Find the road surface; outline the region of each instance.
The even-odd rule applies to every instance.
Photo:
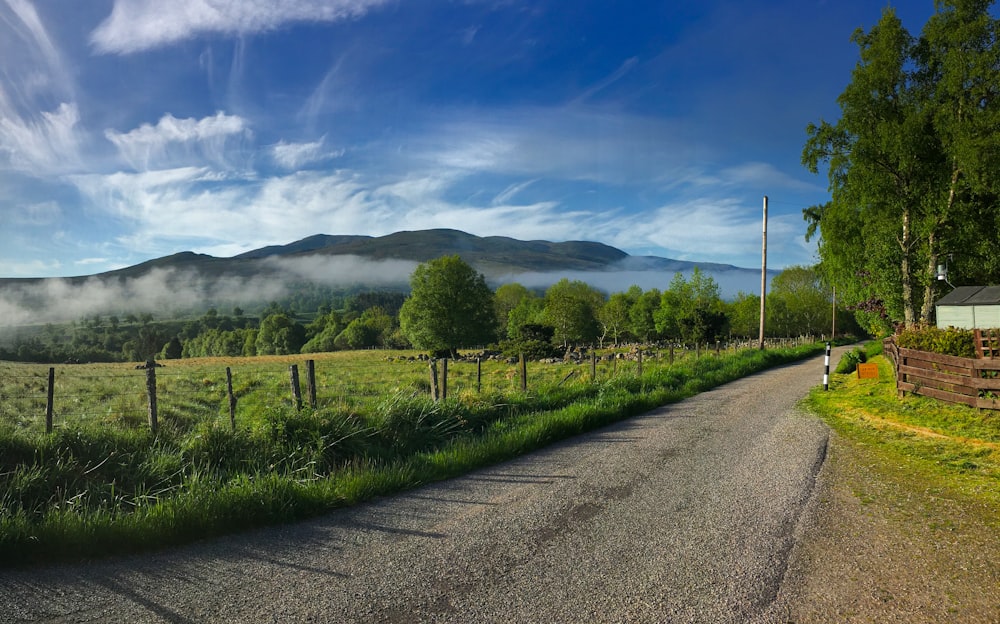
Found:
[[[260,530],[159,553],[82,564],[0,571],[0,622],[506,622],[773,622],[776,598],[784,578],[799,522],[826,454],[828,430],[820,421],[797,410],[794,404],[822,380],[823,357],[764,372],[502,465],[294,525]]]

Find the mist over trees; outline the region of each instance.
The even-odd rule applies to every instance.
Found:
[[[228,357],[301,354],[368,348],[419,348],[437,355],[454,355],[458,349],[492,347],[510,355],[524,354],[534,359],[560,356],[571,345],[617,346],[626,343],[705,343],[720,340],[757,338],[759,325],[759,296],[741,293],[732,301],[721,300],[717,283],[708,275],[696,270],[688,277],[676,273],[664,290],[635,287],[608,295],[582,281],[563,279],[542,292],[511,282],[491,291],[482,275],[455,255],[420,264],[413,274],[410,295],[386,290],[325,299],[312,292],[303,297],[272,303],[250,315],[237,306],[228,314],[211,307],[199,317],[156,321],[151,314],[94,316],[64,325],[47,325],[0,348],[0,359],[39,362],[101,362],[200,357]],[[790,267],[773,279],[767,310],[768,336],[828,335],[832,322],[831,292],[819,271],[809,267]],[[838,309],[838,327],[855,332],[850,313]]]
[[[946,263],[955,284],[994,284],[1000,279],[1000,258],[995,249],[1000,236],[1000,40],[1000,22],[991,16],[992,0],[938,0],[935,12],[917,37],[906,30],[892,8],[885,9],[879,22],[869,30],[858,29],[851,39],[859,47],[859,59],[848,85],[838,99],[842,117],[834,123],[810,124],[801,161],[814,174],[826,166],[832,201],[803,211],[809,226],[807,239],[819,234],[820,271],[826,283],[837,287],[838,297],[858,310],[859,319],[874,333],[886,332],[894,322],[909,326],[932,321],[933,305],[946,285],[936,279],[936,266]]]

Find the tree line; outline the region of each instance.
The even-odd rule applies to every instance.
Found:
[[[720,339],[757,337],[759,321],[759,296],[741,293],[733,301],[724,301],[713,278],[696,269],[689,278],[677,273],[664,290],[634,287],[609,295],[581,281],[564,279],[541,291],[510,282],[491,290],[483,276],[457,256],[447,256],[419,265],[411,277],[410,295],[399,292],[358,293],[338,300],[316,301],[317,308],[306,312],[274,302],[253,316],[236,307],[229,315],[212,308],[195,319],[154,321],[152,314],[94,316],[68,325],[51,325],[0,349],[0,359],[39,362],[143,361],[151,358],[224,357],[310,353],[373,348],[416,348],[443,355],[468,347],[493,347],[513,355],[522,353],[535,358],[559,355],[570,345],[616,345],[626,342],[653,342],[704,343]],[[768,336],[828,335],[832,320],[831,294],[813,268],[791,266],[773,279],[768,299]],[[848,312],[841,310],[837,324],[846,331],[853,330]]]

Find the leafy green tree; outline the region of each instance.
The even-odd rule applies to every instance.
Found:
[[[829,334],[832,321],[832,293],[824,283],[820,274],[812,267],[792,266],[785,269],[771,280],[771,289],[768,299],[767,311],[770,318],[773,307],[775,316],[768,319],[768,325],[780,329],[780,335],[785,336]]]
[[[559,349],[554,345],[553,340],[555,330],[552,326],[536,323],[526,323],[517,327],[513,336],[509,339],[501,342],[501,347],[505,355],[517,357],[523,355],[526,359],[535,360],[559,356]]]
[[[516,340],[522,333],[522,328],[527,325],[545,325],[544,314],[544,299],[529,292],[529,295],[523,298],[518,302],[517,306],[508,312],[507,319],[507,323],[505,333],[509,339]]]
[[[400,324],[402,332],[415,347],[433,352],[449,352],[454,356],[459,347],[488,344],[495,339],[496,321],[493,293],[486,284],[485,278],[457,255],[438,258],[418,265],[410,279],[411,293],[402,306],[400,312]]]
[[[256,355],[285,355],[298,353],[305,342],[305,328],[291,318],[287,313],[273,313],[263,319],[256,337]]]
[[[610,336],[616,346],[620,345],[619,340],[627,334],[630,320],[629,313],[635,300],[627,293],[613,293],[605,304],[599,309],[598,317],[602,330],[600,340],[602,344],[605,338]]]
[[[750,294],[740,291],[736,296],[727,306],[727,314],[730,320],[730,331],[732,335],[744,338],[755,338],[759,336],[760,305],[760,297],[754,294]]]
[[[832,201],[803,211],[809,224],[807,239],[819,231],[820,269],[843,301],[854,306],[872,331],[886,331],[891,321],[902,321],[907,327],[930,320],[937,293],[936,266],[945,254],[956,254],[962,267],[984,281],[996,280],[999,262],[987,249],[1000,234],[996,217],[1000,156],[1000,28],[989,12],[992,2],[984,0],[939,0],[919,40],[909,35],[891,7],[870,31],[858,30],[852,35],[861,55],[850,82],[838,99],[842,117],[835,123],[810,124],[802,162],[815,173],[821,164],[827,164]]]
[[[335,339],[335,346],[339,349],[363,349],[377,346],[380,334],[378,328],[359,317],[350,322],[347,326]]]
[[[668,289],[662,293],[660,308],[654,314],[658,331],[669,337],[676,337],[686,342],[703,342],[717,339],[725,333],[728,325],[724,304],[720,297],[717,283],[709,276],[696,267],[688,281],[681,273],[675,274]]]
[[[161,359],[178,359],[182,357],[183,350],[183,346],[178,336],[173,336],[164,346],[160,354]]]
[[[530,299],[535,297],[534,293],[524,286],[515,282],[500,285],[494,293],[495,311],[496,310],[498,334],[502,334],[506,336],[511,337],[508,333],[508,328],[511,312],[517,308],[523,300]]]
[[[572,343],[595,343],[600,334],[600,327],[597,318],[598,311],[603,304],[604,297],[602,293],[582,281],[563,279],[549,287],[545,294],[544,317],[548,324],[555,328],[554,339],[565,347]]]
[[[643,342],[649,342],[659,339],[661,335],[657,329],[655,315],[660,306],[662,294],[659,290],[654,288],[644,292],[637,286],[631,286],[628,292],[630,297],[635,299],[629,311],[629,329],[631,334]]]
[[[338,312],[333,310],[324,310],[306,328],[307,341],[301,349],[301,353],[314,353],[331,352],[336,350],[336,338],[345,328]]]

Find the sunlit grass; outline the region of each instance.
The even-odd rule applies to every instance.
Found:
[[[837,431],[883,457],[887,466],[905,467],[913,480],[925,485],[927,489],[962,497],[974,502],[977,508],[990,510],[994,522],[1000,521],[1000,413],[935,400],[930,398],[911,395],[901,398],[897,397],[891,364],[880,355],[869,360],[879,365],[879,380],[858,379],[856,375],[832,375],[829,391],[813,390],[806,403]]]
[[[678,357],[672,367],[665,358],[647,360],[639,378],[634,361],[601,361],[596,381],[590,374],[590,364],[530,364],[528,393],[520,390],[517,364],[484,361],[482,390],[475,389],[475,363],[451,362],[448,400],[434,402],[428,394],[428,363],[408,360],[412,353],[367,352],[316,356],[318,409],[294,409],[289,390],[288,366],[299,363],[304,380],[303,356],[169,361],[156,374],[161,413],[160,430],[154,435],[145,424],[145,371],[124,365],[76,366],[59,378],[63,392],[78,399],[82,415],[64,415],[51,435],[35,424],[7,418],[0,426],[0,562],[47,560],[147,549],[293,519],[444,478],[522,454],[556,441],[642,412],[764,368],[821,352],[822,344],[789,349]],[[38,384],[38,368],[7,365],[0,389],[8,393],[7,384]],[[229,425],[225,367],[232,369],[234,391],[239,398],[236,430]]]

